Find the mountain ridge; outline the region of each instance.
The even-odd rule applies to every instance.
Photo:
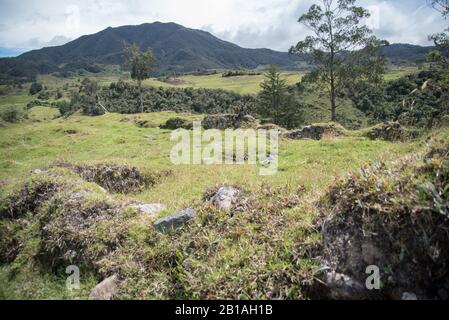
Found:
[[[39,74],[74,71],[84,69],[90,72],[101,72],[99,65],[121,64],[124,60],[123,48],[127,45],[137,43],[142,51],[152,47],[158,62],[157,73],[182,73],[208,69],[226,69],[239,67],[252,69],[274,63],[283,69],[297,69],[300,65],[305,63],[304,58],[286,53],[263,48],[254,49],[244,48],[230,42],[221,39],[204,30],[192,29],[172,22],[166,23],[154,22],[137,25],[129,25],[117,27],[109,27],[94,34],[84,35],[61,46],[47,47],[26,52],[15,58],[0,58],[0,78],[31,78]],[[395,61],[415,62],[421,60],[429,48],[398,43],[382,50]]]

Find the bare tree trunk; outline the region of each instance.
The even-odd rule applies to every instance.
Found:
[[[334,80],[332,75],[331,84],[330,96],[331,106],[331,120],[332,122],[336,122],[336,100],[335,85]]]
[[[140,101],[141,113],[145,112],[144,111],[143,101],[142,94],[141,81],[138,81],[138,85],[139,97]]]

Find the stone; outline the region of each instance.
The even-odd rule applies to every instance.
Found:
[[[166,206],[164,204],[158,203],[154,203],[152,204],[141,204],[135,205],[132,207],[143,213],[149,215],[154,216],[161,212],[162,211],[166,210]]]
[[[196,212],[193,208],[189,208],[178,212],[174,214],[160,219],[156,221],[153,225],[154,228],[162,232],[170,231],[171,230],[175,230],[181,227],[189,221],[194,218]]]
[[[39,169],[34,169],[30,172],[33,174],[39,174],[43,172]]]
[[[327,272],[325,276],[325,282],[330,292],[330,298],[340,300],[355,299],[364,299],[367,295],[367,291],[361,283],[346,275],[334,271],[330,272]]]
[[[237,199],[240,194],[240,190],[237,189],[232,187],[221,187],[214,196],[210,200],[212,204],[213,205],[219,210],[223,210],[229,212],[232,208],[233,204],[235,203]]]
[[[114,275],[108,278],[107,278],[101,282],[95,287],[92,290],[89,296],[89,300],[110,300],[117,294],[118,290],[118,288],[117,283],[118,279],[117,275]]]
[[[403,292],[402,295],[401,299],[404,300],[418,300],[417,296],[415,296],[417,295],[411,292]]]

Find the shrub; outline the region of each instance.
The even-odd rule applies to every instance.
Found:
[[[43,88],[42,84],[35,82],[33,82],[30,87],[29,91],[30,95],[34,95],[42,91],[43,89]]]
[[[27,113],[21,108],[12,105],[4,108],[0,113],[0,117],[6,122],[15,123],[27,118]]]

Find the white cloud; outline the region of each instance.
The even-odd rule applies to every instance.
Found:
[[[118,26],[157,21],[178,23],[188,27],[206,29],[219,37],[236,43],[245,47],[266,47],[284,51],[307,34],[307,30],[297,23],[298,17],[315,1],[309,0],[140,0],[74,0],[70,1],[42,0],[17,1],[12,0],[0,0],[0,22],[0,47],[27,47],[32,45],[36,48],[53,42],[53,38],[57,36],[73,39],[85,34],[95,33],[109,26]],[[375,34],[392,42],[405,42],[419,44],[428,44],[427,35],[444,29],[447,25],[437,12],[425,6],[425,1],[413,0],[382,1],[376,0],[359,0],[360,5],[377,7],[380,14],[379,27]]]

